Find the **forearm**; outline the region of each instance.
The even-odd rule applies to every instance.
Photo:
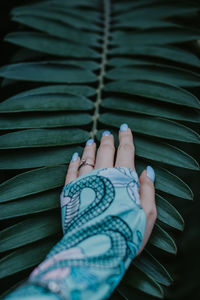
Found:
[[[17,297],[17,293],[21,292],[20,299],[31,299],[34,295],[34,299],[56,299],[86,299],[89,297],[94,300],[107,299],[121,280],[132,259],[136,256],[141,245],[145,229],[146,216],[139,203],[138,184],[137,174],[129,169],[125,168],[109,168],[96,170],[87,175],[81,177],[66,186],[61,200],[62,208],[62,220],[64,235],[60,242],[52,249],[45,259],[31,274],[26,284],[7,297],[12,300]]]

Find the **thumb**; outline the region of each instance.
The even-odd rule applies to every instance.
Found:
[[[141,247],[138,253],[139,255],[144,248],[150,236],[155,223],[157,217],[157,213],[155,199],[155,186],[154,188],[155,173],[152,167],[148,166],[141,174],[139,178],[140,184],[140,189],[139,194],[140,192],[140,198],[141,206],[143,209],[146,215],[146,224],[144,236]]]

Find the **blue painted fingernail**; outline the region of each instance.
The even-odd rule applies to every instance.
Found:
[[[120,129],[120,131],[127,131],[128,130],[128,126],[125,122],[124,124],[121,124]]]
[[[78,159],[79,156],[77,152],[75,152],[72,156],[72,157],[71,161],[74,162]]]
[[[94,139],[90,139],[86,142],[86,146],[91,145],[94,143]]]
[[[111,132],[107,130],[103,132],[102,135],[103,136],[108,136],[112,133]]]
[[[154,183],[155,177],[155,171],[154,170],[151,166],[147,166],[146,170],[146,174]]]

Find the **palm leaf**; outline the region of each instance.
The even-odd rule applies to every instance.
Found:
[[[36,241],[52,235],[57,233],[60,229],[59,216],[51,213],[47,216],[39,215],[36,217],[30,217],[23,221],[9,227],[1,231],[0,236],[1,241],[0,252],[3,252],[32,243]],[[57,226],[51,226],[53,221]]]
[[[9,176],[0,185],[0,220],[13,220],[18,217],[17,222],[6,227],[0,232],[2,257],[0,261],[1,279],[11,275],[16,276],[20,272],[35,267],[45,256],[51,247],[58,239],[55,234],[61,234],[57,211],[61,189],[63,185],[68,163],[73,152],[77,151],[81,154],[85,141],[90,137],[95,137],[99,140],[103,129],[108,127],[117,137],[117,129],[121,123],[126,122],[133,131],[136,148],[136,167],[139,174],[149,162],[156,170],[156,198],[158,214],[156,225],[149,241],[151,252],[146,248],[139,258],[134,260],[122,282],[113,293],[121,299],[132,299],[137,297],[136,289],[160,298],[164,296],[162,285],[169,286],[173,280],[165,268],[154,256],[154,247],[170,253],[177,253],[176,244],[167,231],[168,227],[183,230],[184,222],[180,214],[170,202],[170,196],[192,200],[193,196],[191,189],[178,175],[176,168],[195,172],[199,167],[196,161],[182,146],[187,143],[194,145],[199,143],[199,136],[191,125],[198,123],[200,119],[199,111],[200,105],[195,89],[199,84],[200,76],[199,72],[200,62],[192,47],[192,42],[199,38],[200,32],[194,28],[183,25],[182,19],[187,16],[194,18],[198,17],[199,7],[193,4],[182,3],[180,7],[179,1],[153,0],[122,1],[84,0],[71,1],[53,0],[40,0],[11,10],[11,18],[19,27],[5,36],[4,40],[17,46],[9,64],[0,68],[0,75],[3,79],[2,86],[7,90],[13,87],[13,93],[0,102],[0,128],[4,130],[0,138],[0,169],[9,171]],[[22,85],[22,89],[14,90],[15,85]]]

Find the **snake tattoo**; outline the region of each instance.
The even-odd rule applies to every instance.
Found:
[[[68,203],[61,208],[64,212],[64,222],[63,226],[64,236],[49,253],[46,258],[47,264],[43,267],[39,265],[38,272],[31,274],[30,281],[35,282],[42,282],[46,285],[43,281],[43,276],[49,272],[51,272],[56,269],[60,269],[78,267],[96,267],[101,270],[112,268],[116,268],[116,273],[120,274],[124,273],[124,263],[127,257],[134,257],[138,250],[138,245],[140,244],[142,237],[140,231],[136,229],[137,242],[133,242],[133,232],[129,226],[121,217],[110,214],[101,218],[100,216],[111,206],[115,198],[115,188],[110,179],[103,176],[97,175],[91,175],[83,177],[74,183],[69,184],[64,187],[64,196]],[[65,257],[59,260],[53,259],[61,253],[63,253],[67,250],[77,247],[83,242],[92,237],[99,235],[99,234],[107,236],[110,241],[110,247],[105,253],[89,256],[86,255],[82,257]],[[85,188],[89,188],[93,190],[95,194],[93,201],[84,209],[80,210],[81,194]],[[90,221],[97,217],[100,217],[96,223]]]

